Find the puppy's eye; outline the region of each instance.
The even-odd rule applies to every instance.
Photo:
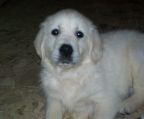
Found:
[[[56,36],[61,32],[57,29],[53,29],[51,32],[52,35]]]
[[[79,31],[77,31],[75,35],[79,38],[83,38],[84,36],[83,32]]]

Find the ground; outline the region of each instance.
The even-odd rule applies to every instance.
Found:
[[[96,25],[97,25],[100,32],[103,32],[118,29],[127,29],[138,30],[142,32],[144,31],[144,4],[143,0],[112,0],[108,1],[104,0],[95,1],[91,0],[88,1],[76,0],[69,1],[63,0],[10,0],[1,0],[0,5],[0,119],[44,119],[45,107],[45,103],[44,96],[41,89],[38,74],[40,67],[40,60],[36,54],[33,46],[33,42],[37,33],[40,22],[42,22],[46,16],[58,10],[65,8],[72,8],[76,9],[80,11],[93,20]],[[144,113],[144,107],[143,107],[134,113],[130,115],[117,118],[119,119],[123,118],[128,119],[135,119]]]

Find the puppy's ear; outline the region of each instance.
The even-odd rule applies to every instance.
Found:
[[[96,28],[95,27],[92,31],[92,36],[91,34],[92,38],[92,43],[90,40],[91,44],[90,53],[92,61],[96,63],[101,57],[102,55],[102,48],[103,50],[102,46],[102,42],[100,38],[99,34]]]
[[[34,43],[35,48],[38,55],[42,58],[43,50],[43,46],[42,46],[44,38],[44,29],[42,25],[41,24],[40,29],[37,35],[36,36]]]

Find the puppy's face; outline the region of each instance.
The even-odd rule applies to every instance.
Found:
[[[92,49],[93,45],[94,36],[95,32],[97,34],[95,31],[95,29],[91,22],[86,18],[80,14],[74,11],[70,10],[67,10],[59,12],[58,13],[47,18],[43,24],[42,22],[42,27],[40,33],[38,34],[42,34],[41,39],[38,38],[40,36],[40,35],[37,36],[36,43],[35,42],[36,49],[40,50],[42,51],[37,51],[38,53],[42,58],[42,59],[46,58],[47,59],[53,64],[57,65],[58,66],[72,66],[82,62],[83,61],[88,57],[90,56]],[[99,44],[99,37],[98,39],[97,38]],[[41,43],[40,46],[39,45],[38,47],[39,43]],[[38,39],[38,43],[37,40],[37,38]]]

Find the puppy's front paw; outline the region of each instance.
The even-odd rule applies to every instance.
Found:
[[[123,115],[128,115],[132,112],[134,111],[134,106],[128,102],[127,101],[123,102],[123,104],[121,106],[119,113]]]

